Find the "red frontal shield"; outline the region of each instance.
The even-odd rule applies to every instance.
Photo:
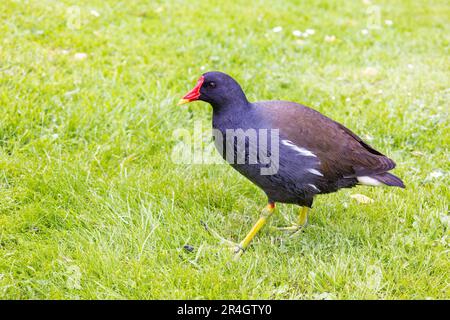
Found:
[[[204,77],[202,76],[201,76],[198,81],[194,88],[190,91],[179,101],[178,105],[184,104],[193,101],[198,100],[198,99],[200,96],[200,89],[202,86],[204,81]]]

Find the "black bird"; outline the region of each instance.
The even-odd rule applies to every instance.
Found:
[[[298,204],[301,208],[297,225],[281,229],[296,231],[307,224],[307,214],[316,195],[334,192],[341,188],[349,188],[359,184],[374,186],[384,185],[404,188],[404,184],[399,178],[387,172],[395,167],[395,162],[366,143],[349,129],[316,111],[300,104],[286,101],[275,101],[249,102],[239,84],[229,75],[219,72],[207,72],[200,77],[196,86],[181,99],[179,104],[200,100],[210,103],[213,109],[212,123],[216,147],[222,155],[233,167],[263,190],[268,198],[268,204],[258,221],[240,244],[236,245],[236,256],[239,257],[249,244],[255,235],[260,230],[274,210],[276,202]]]

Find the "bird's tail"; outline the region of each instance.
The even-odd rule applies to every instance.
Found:
[[[405,186],[402,180],[396,176],[390,173],[386,172],[384,173],[382,173],[372,176],[371,177],[386,185],[391,186],[399,187],[401,188],[405,188]]]

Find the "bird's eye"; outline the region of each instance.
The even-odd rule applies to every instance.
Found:
[[[216,83],[211,81],[211,82],[208,83],[208,86],[212,88],[215,88],[216,87]]]

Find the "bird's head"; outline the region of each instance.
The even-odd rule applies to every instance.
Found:
[[[201,100],[210,103],[214,109],[226,106],[230,104],[236,105],[242,103],[248,103],[244,93],[238,83],[230,76],[221,72],[214,71],[212,72],[207,72],[200,77],[195,87],[190,91],[179,101],[178,105],[184,104],[192,101]]]

